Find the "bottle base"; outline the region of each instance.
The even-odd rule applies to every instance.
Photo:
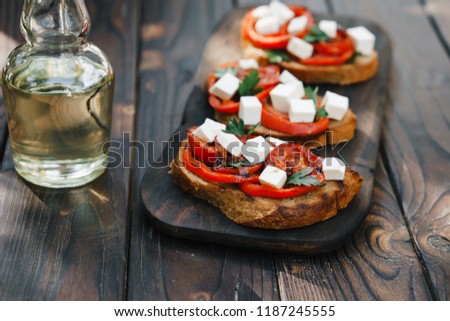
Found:
[[[27,181],[40,186],[51,188],[65,188],[78,187],[86,184],[94,180],[102,174],[107,168],[103,166],[106,159],[106,155],[102,155],[98,157],[85,159],[44,161],[22,156],[13,155],[14,166],[18,174]]]

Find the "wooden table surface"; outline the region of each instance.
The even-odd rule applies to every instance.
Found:
[[[20,179],[13,169],[3,100],[0,94],[0,299],[5,300],[450,300],[450,5],[448,0],[309,0],[294,1],[308,5],[314,12],[358,16],[375,21],[384,28],[391,38],[393,53],[382,140],[371,209],[365,221],[343,248],[327,255],[305,256],[275,254],[179,239],[162,234],[147,223],[139,194],[139,184],[147,169],[139,164],[139,156],[130,142],[122,151],[126,166],[109,170],[101,178],[82,188],[66,190],[51,190],[33,186]],[[193,87],[193,78],[209,34],[224,15],[235,6],[255,4],[259,1],[205,0],[86,0],[92,21],[91,41],[100,46],[108,55],[117,74],[112,137],[116,140],[154,141],[158,147],[180,124],[185,103]],[[0,67],[13,47],[23,41],[19,31],[19,19],[22,1],[0,0]],[[154,155],[155,159],[162,151],[157,147]]]

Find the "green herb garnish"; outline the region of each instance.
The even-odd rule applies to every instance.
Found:
[[[316,110],[316,114],[315,119],[316,121],[321,118],[326,118],[328,115],[327,110],[326,112],[325,108],[320,108]]]
[[[264,89],[260,87],[256,87],[260,81],[260,79],[259,74],[257,70],[252,70],[244,79],[240,84],[239,87],[239,94],[241,97],[244,96],[253,96],[259,93]]]
[[[270,63],[274,63],[278,64],[284,61],[288,61],[290,60],[290,56],[285,52],[280,50],[268,50],[266,51],[268,59],[268,60]]]
[[[237,168],[238,167],[245,167],[254,166],[258,164],[256,163],[244,162],[237,162],[235,163],[231,163],[227,165]]]
[[[259,122],[251,128],[247,133],[247,137],[250,137],[256,129],[260,124],[260,122]]]
[[[226,129],[222,132],[233,134],[239,137],[241,137],[245,136],[245,126],[243,120],[241,119],[240,118],[239,123],[236,118],[231,118],[228,123]]]
[[[364,55],[361,52],[357,51],[355,51],[352,56],[353,57],[351,57],[344,63],[349,64],[355,63],[357,57]]]
[[[295,173],[291,175],[287,182],[289,184],[300,186],[317,186],[321,185],[321,183],[317,178],[315,175],[309,176],[314,170],[314,168],[307,168],[303,170]]]
[[[315,87],[313,90],[312,88],[308,86],[309,87],[305,87],[305,94],[308,99],[312,99],[313,100],[316,107],[318,106],[318,91],[319,87]],[[328,115],[327,110],[326,112],[325,108],[318,108],[316,111],[315,121],[316,121],[321,118],[326,118]]]
[[[315,25],[311,27],[308,32],[304,38],[304,40],[311,43],[323,41],[326,41],[330,39],[327,34],[320,29],[317,25]]]
[[[245,136],[249,137],[256,129],[260,124],[259,122],[250,129],[246,135],[245,129],[245,125],[243,120],[239,118],[239,122],[236,118],[231,118],[228,123],[226,129],[222,132],[233,134],[239,137],[243,137]]]
[[[235,76],[236,76],[237,72],[238,72],[238,68],[233,68],[230,67],[226,68],[220,68],[216,69],[216,70],[214,74],[215,77],[219,78],[223,76],[227,73],[229,73]]]
[[[315,87],[313,90],[312,87],[307,86],[306,88],[305,86],[305,94],[307,98],[313,100],[316,107],[318,104],[318,93],[319,87]]]

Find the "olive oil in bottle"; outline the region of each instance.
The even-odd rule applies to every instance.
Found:
[[[114,76],[108,60],[98,48],[85,42],[89,24],[87,13],[83,1],[74,0],[64,1],[41,1],[25,1],[24,10],[22,17],[22,30],[27,42],[12,52],[3,71],[2,81],[15,169],[25,179],[35,184],[54,188],[79,186],[88,183],[104,172],[106,157],[103,147],[110,137]]]

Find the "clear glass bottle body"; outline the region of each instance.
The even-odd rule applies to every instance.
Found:
[[[81,186],[91,181],[103,173],[105,169],[106,155],[102,148],[109,139],[111,122],[114,77],[111,66],[101,50],[85,41],[89,28],[89,20],[82,0],[35,0],[25,0],[21,27],[27,43],[17,48],[10,54],[2,74],[2,81],[15,169],[23,178],[37,185],[55,188]]]

